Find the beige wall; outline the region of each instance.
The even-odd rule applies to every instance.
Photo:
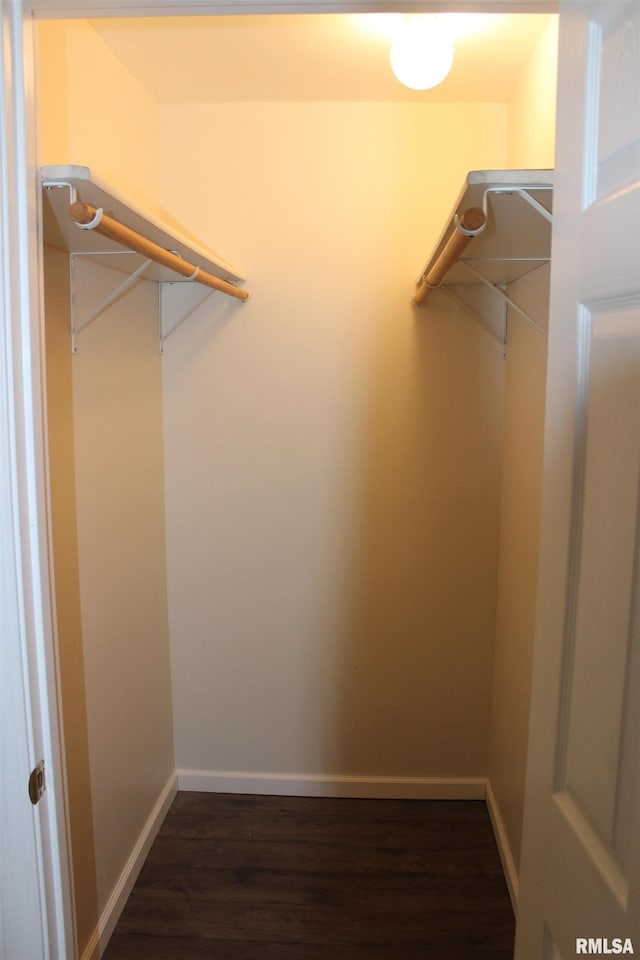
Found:
[[[157,292],[154,284],[140,283],[79,336],[77,356],[70,356],[69,271],[67,253],[45,248],[47,371],[54,563],[78,936],[81,953],[88,944],[124,867],[174,767],[173,754],[165,560],[161,366],[157,337]],[[157,110],[150,99],[116,62],[88,24],[41,24],[41,155],[44,162],[84,162],[139,199],[150,185],[158,205]],[[123,278],[109,269],[77,260],[76,273],[76,307],[80,316],[91,309]]]
[[[494,622],[502,371],[502,350],[473,321],[436,297],[430,312],[413,312],[409,305],[413,286],[469,169],[505,165],[506,109],[501,105],[280,104],[167,107],[162,112],[163,201],[196,232],[248,266],[251,300],[243,307],[213,297],[166,343],[164,389],[169,596],[177,767],[212,771],[419,776],[483,776],[486,771]]]
[[[495,660],[493,683],[489,775],[516,874],[519,866],[526,767],[532,649],[534,632],[544,416],[544,390],[546,379],[546,339],[515,312],[509,311],[509,340],[505,373],[503,457],[500,517],[500,545]],[[508,165],[523,168],[552,168],[554,163],[557,42],[557,18],[551,20],[527,65],[508,108]],[[509,293],[545,327],[548,315],[548,268],[544,268],[511,285]]]
[[[78,353],[73,359],[73,388],[78,551],[98,900],[103,908],[173,768],[169,655],[166,591],[161,376],[156,317],[156,285],[142,281],[78,337]],[[109,293],[122,277],[100,265],[84,262],[76,266],[76,304],[80,316]]]
[[[507,166],[514,168],[538,168],[545,169],[554,167],[558,23],[558,18],[554,16],[543,33],[532,55],[524,66],[520,79],[508,103],[508,133]]]
[[[489,775],[504,826],[516,870],[519,866],[524,798],[537,576],[545,398],[547,340],[514,311],[508,310],[508,345],[505,372],[503,456],[500,517],[500,539],[495,660],[492,696],[492,712]],[[546,266],[512,284],[508,293],[545,328],[548,314],[548,270]]]
[[[152,97],[124,67],[87,21],[52,21],[41,21],[38,26],[40,85],[40,157],[43,164],[84,164],[120,192],[153,213],[159,213],[159,109]]]
[[[172,728],[165,567],[163,457],[160,368],[157,339],[155,285],[143,282],[78,337],[78,355],[70,358],[68,256],[45,247],[48,405],[50,429],[52,510],[57,613],[70,796],[70,812],[79,943],[84,948],[173,769]],[[122,278],[104,267],[80,261],[76,267],[76,307],[81,317]]]
[[[82,953],[98,922],[93,815],[89,761],[83,642],[80,603],[80,583],[77,536],[72,371],[72,357],[70,346],[68,255],[46,246],[44,260],[46,320],[47,404],[52,535],[55,577],[56,618],[66,755],[66,765],[78,942]]]

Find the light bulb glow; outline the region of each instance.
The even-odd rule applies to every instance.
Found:
[[[425,19],[408,19],[400,28],[394,39],[390,54],[391,67],[396,77],[403,85],[415,90],[425,90],[436,86],[444,80],[451,68],[453,61],[453,49],[449,35],[437,22]]]

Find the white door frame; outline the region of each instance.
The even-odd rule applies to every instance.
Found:
[[[29,732],[26,761],[29,770],[41,756],[46,760],[48,790],[36,811],[41,853],[37,879],[44,935],[48,942],[47,960],[71,960],[77,956],[73,914],[73,893],[68,832],[62,723],[53,604],[54,593],[49,520],[44,365],[40,194],[37,176],[37,113],[33,18],[199,15],[256,13],[442,12],[557,13],[558,0],[365,0],[152,0],[0,0],[3,45],[6,55],[0,98],[11,135],[0,142],[0,166],[9,203],[0,204],[0,228],[7,243],[0,269],[0,294],[5,293],[0,332],[0,353],[11,380],[7,422],[0,421],[0,431],[13,473],[13,489],[9,495],[0,486],[0,511],[13,518],[14,536],[11,550],[0,539],[0,566],[18,586],[20,629],[3,636],[3,642],[14,646],[22,674],[11,679],[24,691],[25,716],[0,717],[3,724],[23,725]],[[4,864],[7,872],[26,868],[18,859]]]
[[[3,846],[0,867],[3,907],[0,929],[2,949],[18,960],[26,949],[42,949],[45,960],[65,960],[74,955],[72,902],[67,837],[63,753],[58,712],[57,660],[52,627],[52,581],[49,552],[41,331],[39,212],[35,176],[34,67],[31,24],[24,30],[21,4],[15,0],[0,0],[2,56],[0,83],[0,120],[2,128],[0,221],[2,257],[0,281],[0,347],[2,391],[0,513],[4,524],[0,547],[0,566],[3,612],[2,658],[3,669],[0,726]],[[27,791],[29,772],[44,758],[47,789],[39,804],[32,808]]]

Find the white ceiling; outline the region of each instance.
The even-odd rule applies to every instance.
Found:
[[[455,54],[453,70],[440,86],[425,92],[410,91],[397,81],[389,68],[389,49],[393,32],[405,18],[402,14],[324,14],[308,15],[221,16],[150,19],[111,19],[90,21],[115,55],[159,104],[240,101],[296,101],[317,100],[446,102],[457,101],[507,102],[524,65],[552,16],[546,14],[447,14],[443,18],[453,31]]]

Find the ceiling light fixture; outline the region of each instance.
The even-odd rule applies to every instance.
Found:
[[[390,60],[392,71],[401,83],[411,89],[418,90],[425,90],[436,86],[443,81],[450,71],[453,61],[453,48],[449,35],[437,18],[429,17],[407,19],[399,29],[391,45]]]

